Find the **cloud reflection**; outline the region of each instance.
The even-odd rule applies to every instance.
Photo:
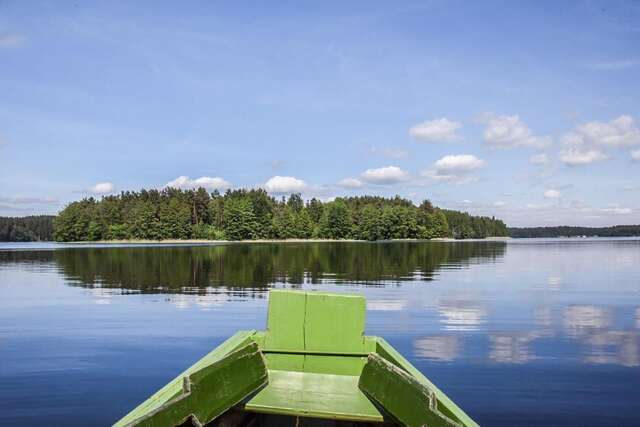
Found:
[[[564,319],[564,326],[568,335],[572,337],[579,337],[599,329],[609,328],[612,323],[612,314],[609,308],[598,307],[593,305],[573,305],[565,308],[563,313]]]
[[[403,310],[406,306],[406,301],[398,299],[397,300],[391,299],[381,299],[379,300],[367,300],[367,309],[373,311],[399,311]]]
[[[477,303],[470,301],[444,301],[438,305],[438,312],[440,315],[440,321],[444,326],[442,327],[446,330],[471,331],[478,331],[482,325],[486,323],[486,319],[488,312],[486,309]]]
[[[589,345],[588,352],[584,359],[586,363],[597,364],[615,364],[627,367],[635,367],[640,365],[640,338],[637,332],[633,331],[607,331],[609,332],[598,333],[585,338],[585,342]]]
[[[542,332],[532,331],[533,332],[515,333],[506,333],[492,334],[489,336],[491,348],[488,358],[497,363],[522,364],[537,358],[530,347],[531,343],[539,338],[548,335]]]
[[[416,339],[413,344],[415,357],[436,361],[445,362],[449,362],[455,360],[459,355],[462,348],[462,344],[459,337],[451,336],[428,336],[426,337]]]

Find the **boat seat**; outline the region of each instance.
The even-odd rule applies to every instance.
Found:
[[[363,393],[358,387],[359,376],[337,375],[275,370],[268,370],[269,381],[266,387],[262,389],[245,404],[244,409],[251,412],[292,415],[296,416],[350,421],[379,422],[385,421],[384,417],[376,407]]]
[[[364,335],[366,304],[365,297],[357,295],[331,294],[282,290],[272,290],[269,294],[269,305],[264,350],[331,353],[359,353],[366,352]]]

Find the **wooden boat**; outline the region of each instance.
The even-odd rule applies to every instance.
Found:
[[[342,426],[364,425],[449,426],[478,426],[475,422],[381,337],[364,336],[366,302],[363,296],[294,291],[272,290],[269,294],[267,331],[240,331],[224,342],[117,422],[115,426],[315,426],[323,425]]]

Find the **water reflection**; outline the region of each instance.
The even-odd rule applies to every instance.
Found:
[[[531,348],[531,344],[536,340],[549,334],[545,332],[532,331],[530,332],[519,332],[492,334],[489,336],[491,348],[490,347],[489,359],[497,363],[523,364],[531,361],[537,357]]]
[[[0,412],[0,425],[87,425],[108,425],[211,348],[240,329],[264,329],[269,287],[363,293],[367,298],[367,334],[382,336],[484,425],[513,425],[513,420],[580,425],[638,425],[635,391],[640,385],[640,307],[637,300],[640,290],[640,241],[592,241],[561,239],[552,241],[504,242],[443,242],[233,244],[218,246],[69,248],[50,250],[0,250],[0,343],[0,400],[6,403]]]
[[[459,355],[462,350],[462,341],[461,337],[455,336],[428,336],[414,340],[413,344],[415,357],[441,362],[449,362],[455,360]]]
[[[484,307],[473,301],[442,301],[438,306],[438,312],[440,315],[440,320],[445,330],[456,331],[476,331],[485,323],[488,312]]]
[[[51,251],[0,251],[0,263],[33,263],[54,262],[70,284],[87,287],[119,288],[144,292],[204,292],[208,287],[244,288],[260,288],[275,283],[286,283],[294,285],[313,284],[328,282],[369,286],[415,280],[430,281],[441,267],[456,268],[476,262],[489,262],[503,257],[506,247],[505,242],[478,242],[462,244],[450,244],[439,242],[395,242],[389,243],[240,244],[212,246],[135,247],[66,249]]]
[[[640,338],[637,332],[633,331],[619,331],[613,330],[590,335],[584,338],[584,342],[589,346],[584,359],[585,362],[595,364],[616,364],[628,367],[640,366]]]
[[[587,335],[595,330],[610,327],[612,322],[612,314],[610,309],[593,305],[574,305],[564,308],[564,324],[567,334],[572,337],[581,337]]]

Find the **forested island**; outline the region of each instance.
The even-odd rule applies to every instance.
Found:
[[[163,240],[171,239],[180,240],[194,239],[211,240],[306,239],[356,239],[365,240],[455,238],[460,239],[493,237],[539,238],[597,236],[602,237],[623,237],[640,236],[640,225],[621,225],[606,227],[557,226],[553,227],[506,227],[503,221],[490,217],[472,216],[467,213],[435,207],[427,199],[417,206],[409,200],[397,196],[393,198],[370,196],[338,198],[330,202],[323,202],[315,198],[305,202],[299,193],[277,199],[261,189],[243,189],[209,193],[205,189],[187,190],[168,188],[160,190],[129,191],[99,199],[85,198],[67,205],[58,215],[37,215],[21,217],[0,217],[0,241],[27,242],[32,241]]]
[[[54,216],[48,215],[33,215],[35,216],[15,217],[0,217],[0,241],[26,242],[31,241],[50,241],[53,237],[53,220]]]
[[[478,238],[507,235],[507,227],[500,219],[474,216],[461,212],[436,208],[427,199],[417,207],[412,201],[398,197],[388,198],[369,196],[338,198],[327,203],[314,198],[305,202],[299,194],[292,194],[287,198],[275,198],[262,189],[248,189],[229,190],[223,194],[216,191],[209,193],[203,188],[188,190],[166,188],[162,190],[125,191],[118,195],[107,196],[100,199],[87,198],[68,204],[54,220],[54,238],[58,241],[85,241],[141,239],[145,240],[188,239],[229,240],[286,239],[360,239],[364,240],[454,238]]]
[[[566,226],[544,227],[534,227],[508,228],[509,237],[520,238],[544,238],[567,237],[580,237],[584,236],[593,237],[627,237],[640,236],[640,225],[618,225],[609,227],[588,227]]]

